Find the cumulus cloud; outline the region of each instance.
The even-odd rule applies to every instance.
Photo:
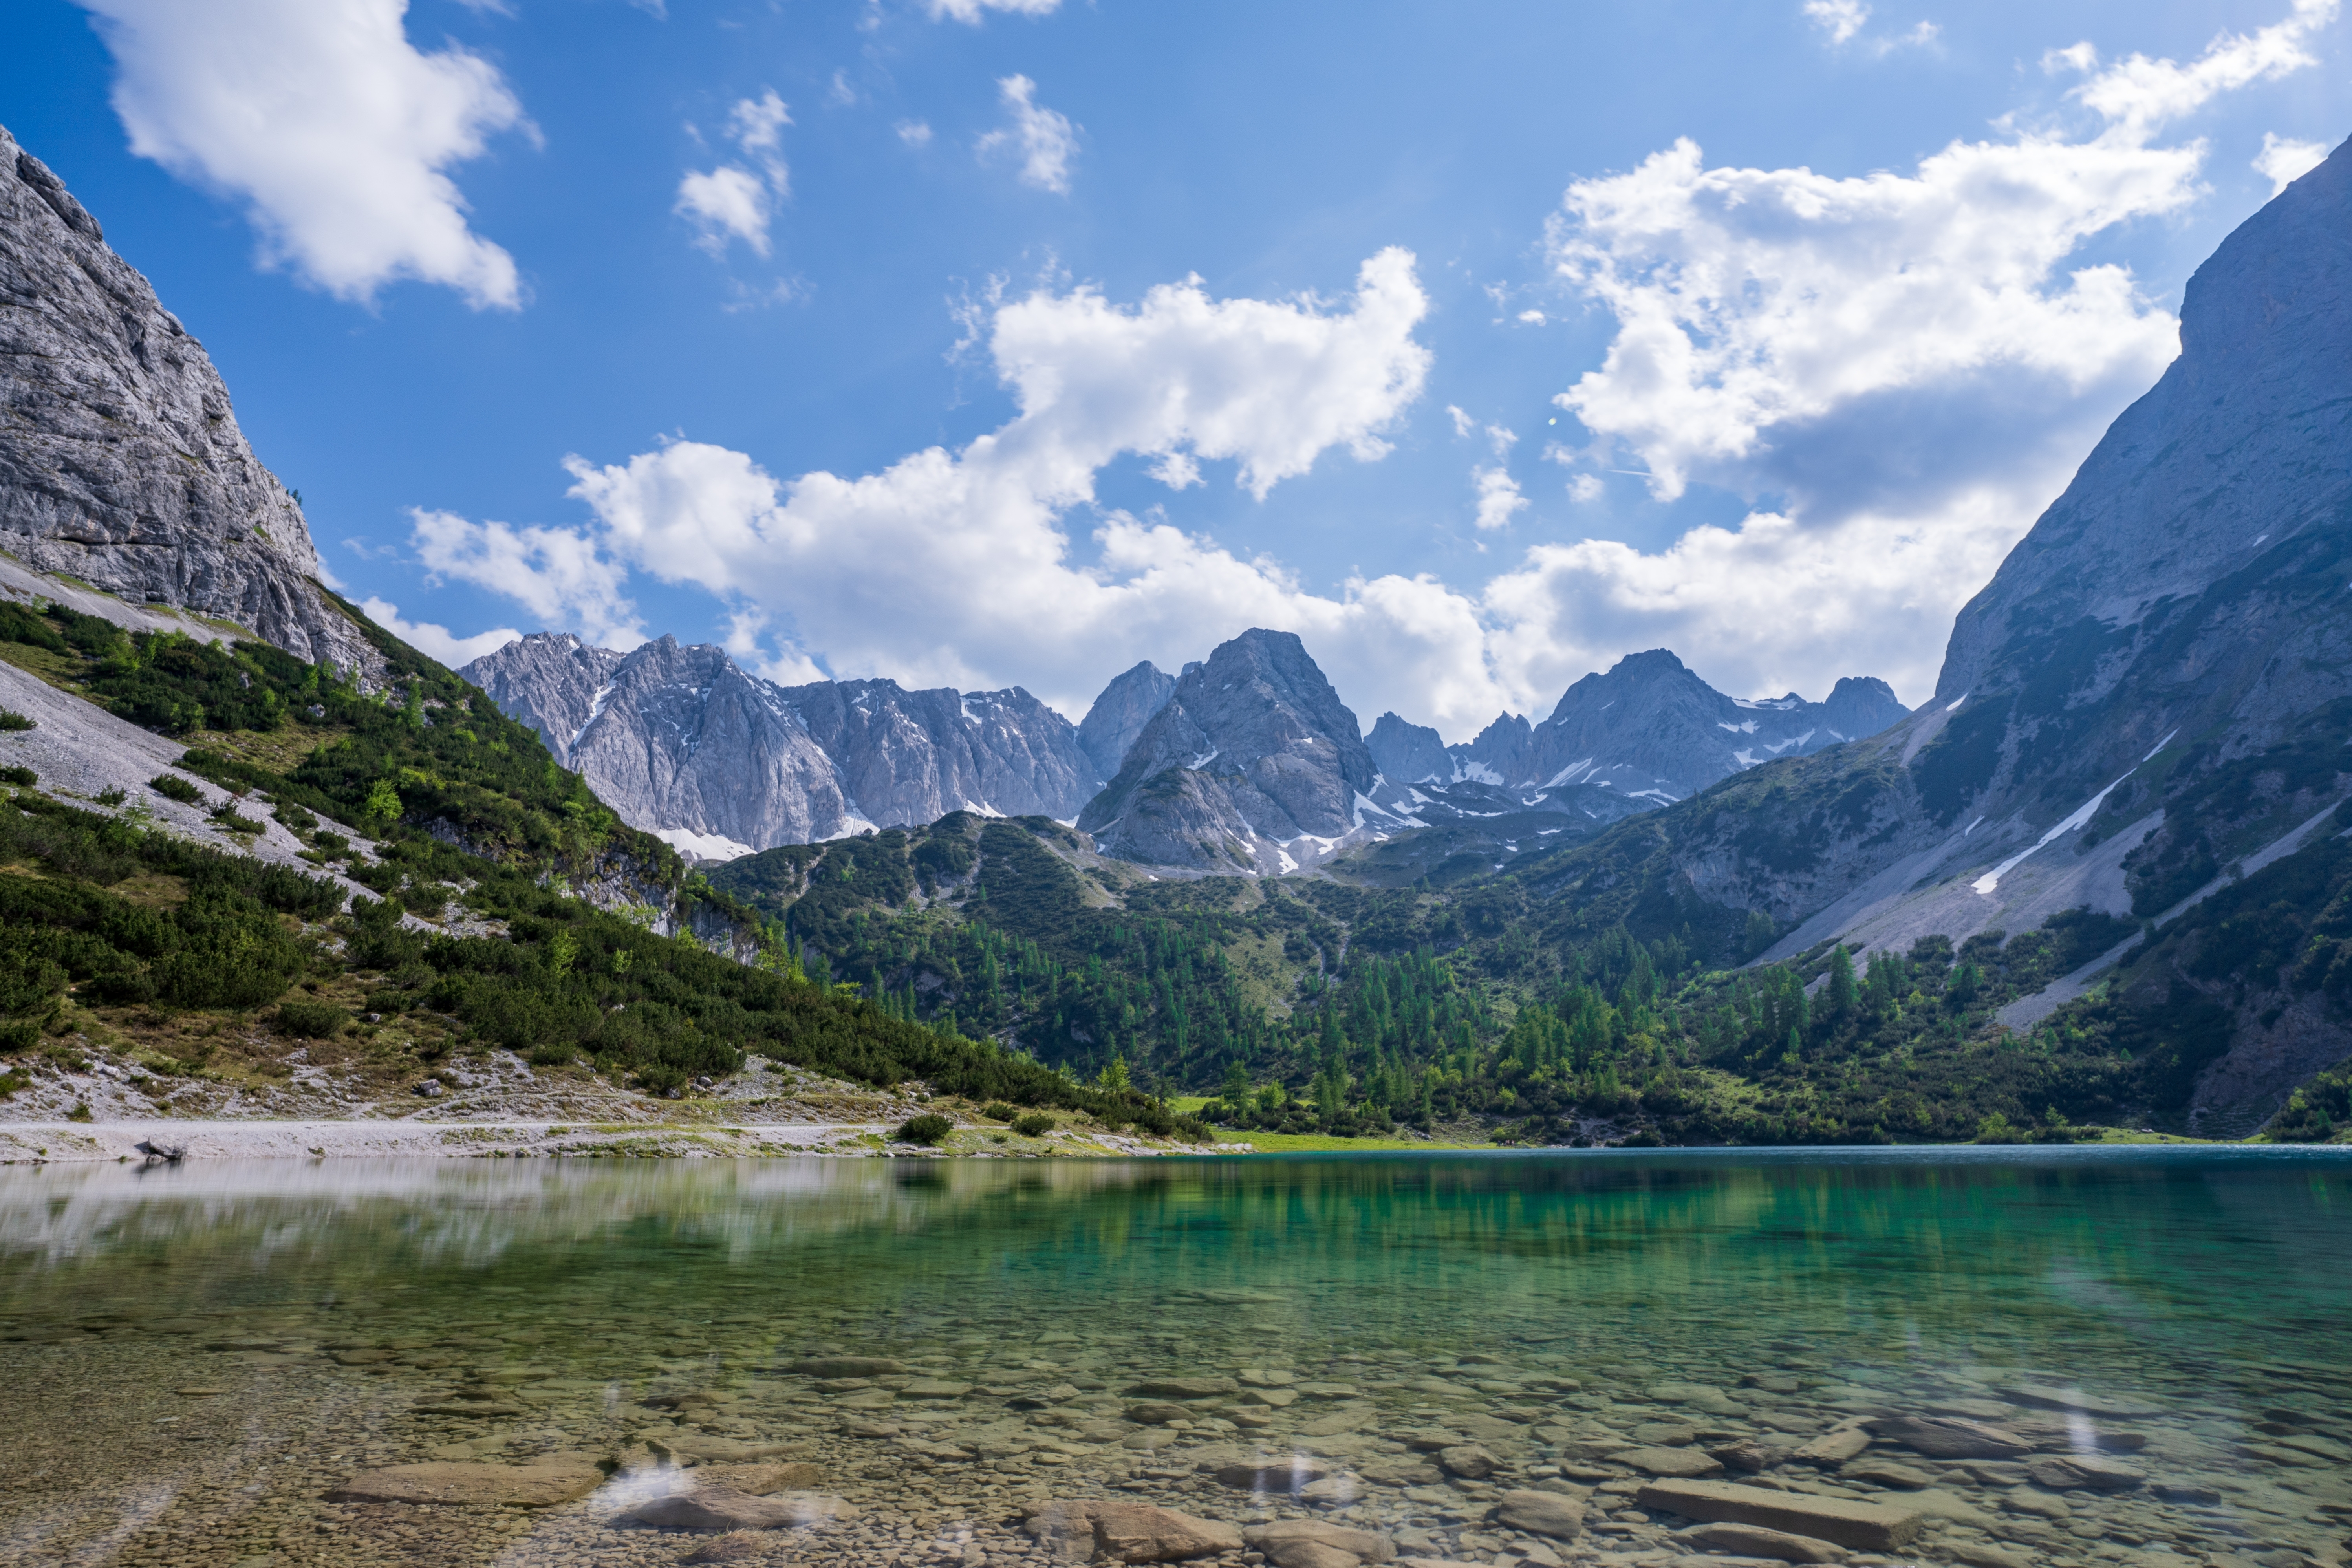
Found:
[[[1236,484],[1258,497],[1336,448],[1370,462],[1389,450],[1382,434],[1422,393],[1430,355],[1412,335],[1429,307],[1411,255],[1392,248],[1367,260],[1344,304],[1211,298],[1196,279],[1158,288],[1124,308],[1087,288],[1003,301],[986,319],[988,351],[1019,412],[1008,424],[957,450],[933,447],[862,478],[815,472],[783,480],[742,452],[684,439],[614,464],[571,459],[572,490],[596,521],[576,534],[418,514],[419,549],[438,572],[499,584],[551,624],[635,623],[620,585],[632,569],[789,621],[798,643],[784,658],[821,653],[835,671],[971,688],[1019,682],[1078,712],[1109,672],[1148,657],[1173,667],[1253,624],[1297,629],[1348,690],[1409,690],[1409,702],[1458,728],[1481,725],[1504,700],[1487,670],[1475,602],[1428,578],[1356,581],[1336,595],[1308,592],[1272,561],[1244,559],[1212,541],[1117,510],[1093,515],[1091,562],[1080,557],[1070,514],[1092,502],[1097,473],[1122,453],[1144,457],[1171,482],[1194,483],[1203,463],[1232,463]]]
[[[535,527],[517,529],[495,521],[478,524],[444,510],[412,509],[412,542],[434,584],[447,578],[468,582],[518,601],[544,625],[563,625],[601,645],[625,650],[646,640],[635,608],[625,595],[626,568],[603,555],[592,542],[572,531]]]
[[[118,66],[111,99],[134,151],[189,180],[243,199],[260,237],[263,258],[337,297],[366,304],[384,285],[406,278],[456,289],[474,308],[520,308],[524,291],[512,257],[468,228],[466,202],[446,171],[482,154],[492,134],[528,125],[520,102],[496,68],[454,43],[431,53],[414,48],[403,31],[404,0],[223,0],[198,6],[173,0],[84,0]]]
[[[1528,508],[1530,504],[1522,494],[1517,482],[1505,468],[1498,464],[1493,467],[1480,467],[1473,468],[1472,477],[1476,499],[1475,527],[1482,531],[1502,528],[1507,524],[1514,514]]]
[[[1942,649],[1920,629],[1943,626],[2060,489],[2112,417],[2178,353],[2178,324],[2120,267],[2075,263],[2084,242],[2126,221],[2175,215],[2200,196],[2203,142],[2161,143],[2164,124],[2226,91],[2307,63],[2310,33],[2335,15],[2335,0],[2299,0],[2286,20],[2247,36],[2225,32],[2189,65],[2137,55],[2107,66],[2089,43],[2053,52],[2044,65],[2084,76],[2070,94],[2096,123],[1953,142],[1908,171],[1843,179],[1809,171],[1711,167],[1685,139],[1628,173],[1576,182],[1549,233],[1559,279],[1616,318],[1605,360],[1555,400],[1598,439],[1578,457],[1596,468],[1645,471],[1654,496],[1672,500],[1696,481],[1773,501],[1736,528],[1700,528],[1653,554],[1607,542],[1539,548],[1486,592],[1499,680],[1518,687],[1592,667],[1611,650],[1666,643],[1731,690],[1817,689],[1840,673],[1880,673],[1915,699],[1929,686]],[[1830,30],[1868,20],[1859,5],[1807,9]],[[1598,477],[1580,474],[1570,497],[1598,499]]]
[[[2326,143],[2282,138],[2273,132],[2265,132],[2261,153],[2252,161],[2252,167],[2272,182],[2273,196],[2279,194],[2289,184],[2325,161],[2330,150]]]
[[[431,623],[411,623],[401,617],[397,605],[372,595],[360,602],[360,607],[375,623],[411,646],[454,669],[521,638],[523,633],[511,628],[500,628],[468,637],[455,636],[443,626]]]
[[[716,255],[723,254],[730,238],[740,239],[761,258],[770,253],[769,228],[774,204],[789,195],[789,171],[781,153],[782,128],[793,123],[786,103],[771,89],[760,98],[739,100],[729,110],[726,133],[748,159],[760,164],[765,177],[732,163],[707,172],[689,170],[683,175],[673,211],[693,223],[698,231],[696,244]]]
[[[902,142],[908,146],[917,148],[928,145],[933,138],[933,130],[927,122],[919,121],[901,121],[895,125],[894,130]]]
[[[689,171],[682,180],[674,211],[693,222],[700,231],[696,243],[715,254],[722,254],[730,237],[743,240],[755,253],[763,257],[770,253],[768,228],[771,215],[767,189],[759,177],[737,166],[726,165],[707,173]]]
[[[1802,9],[1805,16],[1828,34],[1832,44],[1844,44],[1861,31],[1871,15],[1871,7],[1862,0],[1805,0]]]
[[[1049,15],[1058,8],[1061,0],[928,0],[928,9],[932,19],[951,18],[973,26],[981,24],[988,11],[994,11],[1035,17]]]
[[[1066,195],[1070,188],[1069,165],[1076,152],[1076,131],[1066,117],[1034,101],[1035,83],[1027,76],[1018,74],[999,79],[1000,98],[1013,119],[1010,125],[983,134],[976,149],[984,160],[1004,152],[1019,156],[1019,179],[1027,185]]]

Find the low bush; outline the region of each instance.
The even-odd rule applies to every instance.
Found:
[[[19,765],[0,766],[0,781],[16,786],[29,788],[37,784],[38,777],[34,769]]]
[[[10,710],[0,708],[0,732],[29,731],[37,727],[35,721],[26,716]]]
[[[989,1119],[1001,1121],[1011,1122],[1016,1121],[1023,1113],[1016,1108],[1000,1101],[993,1101],[982,1108],[981,1114]]]
[[[280,1004],[277,1010],[276,1026],[282,1032],[300,1037],[320,1039],[332,1038],[350,1022],[351,1016],[347,1010],[332,1004],[289,1000]]]
[[[199,805],[204,799],[202,790],[193,783],[176,774],[166,773],[158,775],[149,781],[149,787],[167,798],[187,805]]]
[[[936,1146],[943,1142],[953,1130],[953,1123],[947,1117],[934,1113],[923,1113],[909,1119],[897,1131],[900,1141],[925,1146]]]
[[[1054,1117],[1041,1113],[1033,1113],[1022,1116],[1013,1123],[1013,1131],[1024,1137],[1040,1137],[1052,1131],[1057,1124]]]

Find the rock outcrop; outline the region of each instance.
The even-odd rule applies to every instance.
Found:
[[[1175,689],[1176,679],[1144,660],[1113,679],[1096,700],[1077,728],[1077,743],[1095,769],[1097,787],[1117,775],[1127,753],[1151,718],[1164,707]]]
[[[1359,830],[1378,773],[1356,721],[1294,634],[1255,628],[1221,646],[1180,679],[1168,702],[1150,719],[1129,749],[1118,775],[1087,805],[1078,822],[1105,853],[1144,863],[1210,869],[1282,872],[1325,858]]]
[[[1514,715],[1502,715],[1475,740],[1450,749],[1456,776],[1517,789],[1549,789],[1586,783],[1662,805],[1685,798],[1733,773],[1777,758],[1801,755],[1876,733],[1908,714],[1883,679],[1842,678],[1825,702],[1810,702],[1793,692],[1777,699],[1741,700],[1717,692],[1665,649],[1628,655],[1605,673],[1590,674],[1570,686],[1547,721],[1534,726]]]
[[[41,571],[70,574],[134,604],[158,603],[235,622],[289,653],[373,674],[383,662],[353,620],[320,588],[322,569],[298,500],[256,457],[237,426],[226,388],[202,346],[163,305],[145,278],[106,246],[100,226],[43,163],[0,129],[0,548]]]
[[[558,760],[579,772],[620,816],[699,860],[725,859],[779,845],[815,842],[874,826],[925,824],[955,810],[1071,818],[1097,784],[1070,722],[1022,689],[966,694],[949,689],[908,691],[890,680],[818,682],[786,689],[747,673],[717,645],[684,646],[667,636],[623,655],[565,634],[539,633],[482,657],[462,670],[509,715],[534,727]]]

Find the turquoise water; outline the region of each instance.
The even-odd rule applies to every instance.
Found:
[[[0,1173],[0,1376],[16,1433],[0,1450],[0,1560],[58,1563],[674,1563],[698,1539],[632,1521],[632,1504],[740,1463],[804,1464],[793,1486],[849,1500],[854,1521],[729,1538],[750,1562],[1042,1562],[1013,1524],[1024,1501],[1129,1497],[1239,1523],[1306,1513],[1386,1534],[1404,1554],[1483,1562],[1659,1561],[1696,1549],[1678,1519],[1637,1506],[1648,1475],[1747,1443],[1728,1479],[1921,1510],[1928,1523],[1898,1557],[2000,1563],[2340,1561],[2352,1523],[2352,1158],[2322,1151],[1967,1150],[1854,1153],[1603,1153],[1054,1163],[821,1160],[640,1164],[478,1162],[7,1168]],[[596,1467],[581,1496],[539,1508],[324,1500],[356,1475],[421,1461],[472,1467]],[[1994,1425],[2028,1451],[1984,1459],[1932,1455],[1885,1435],[1841,1465],[1788,1452],[1841,1426],[1925,1413]],[[1524,1533],[1489,1517],[1502,1492],[1536,1485],[1572,1500],[1587,1525],[1575,1540]],[[2094,1455],[2126,1478],[2113,1494],[2037,1482],[2037,1459]],[[1215,1475],[1279,1463],[1306,1496],[1236,1490]],[[793,1363],[845,1354],[898,1363],[860,1375],[814,1377]],[[1494,1473],[1449,1476],[1438,1452],[1482,1447]]]

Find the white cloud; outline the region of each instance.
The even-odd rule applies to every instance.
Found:
[[[1448,405],[1446,411],[1452,421],[1457,438],[1468,437],[1475,427],[1476,422],[1474,417],[1457,405]]]
[[[984,18],[985,13],[991,10],[1035,17],[1049,15],[1058,8],[1061,0],[928,0],[928,7],[932,19],[952,18],[977,26]]]
[[[771,216],[767,187],[759,177],[737,166],[724,165],[707,173],[689,170],[682,179],[674,210],[695,223],[700,232],[697,244],[715,254],[723,253],[730,236],[743,240],[758,256],[769,255],[768,224]]]
[[[928,145],[933,138],[933,130],[927,122],[919,121],[901,121],[894,127],[896,133],[904,144],[917,148]]]
[[[551,625],[572,616],[635,621],[619,591],[627,569],[703,588],[730,604],[789,619],[800,645],[785,659],[820,652],[835,671],[971,688],[1019,682],[1079,712],[1108,672],[1149,657],[1172,667],[1254,624],[1297,629],[1345,690],[1384,691],[1466,733],[1486,721],[1504,700],[1487,671],[1475,602],[1426,578],[1352,582],[1337,596],[1308,592],[1271,561],[1244,559],[1207,540],[1116,511],[1096,514],[1092,562],[1078,559],[1066,514],[1091,502],[1097,472],[1122,453],[1139,455],[1187,483],[1205,462],[1233,462],[1239,485],[1258,496],[1337,447],[1370,461],[1388,450],[1381,434],[1421,395],[1430,358],[1412,335],[1429,307],[1410,254],[1389,249],[1366,261],[1344,305],[1211,298],[1195,279],[1161,287],[1124,309],[1085,289],[1002,302],[987,318],[987,346],[1019,414],[958,451],[931,447],[861,479],[818,472],[782,481],[740,451],[684,440],[610,466],[572,459],[572,491],[595,515],[593,531],[560,538],[421,513],[428,564],[512,593]],[[559,566],[580,585],[551,581]]]
[[[2273,132],[2265,132],[2262,151],[2252,162],[2252,167],[2272,182],[2273,196],[2284,191],[2285,187],[2326,160],[2330,150],[2325,142],[2299,141],[2279,137]]]
[[[430,54],[413,47],[403,32],[404,0],[220,0],[196,6],[175,0],[79,0],[92,13],[119,68],[111,97],[134,151],[187,179],[243,198],[260,235],[263,258],[339,298],[368,303],[384,285],[405,278],[454,288],[475,308],[520,308],[524,291],[511,256],[468,228],[466,202],[446,171],[483,153],[489,135],[528,125],[518,100],[496,68],[454,43]]]
[[[859,95],[848,79],[845,69],[837,68],[832,77],[828,93],[828,100],[836,106],[845,107],[857,103]]]
[[[1476,497],[1475,527],[1482,531],[1506,527],[1514,514],[1531,505],[1522,494],[1517,482],[1505,468],[1498,466],[1473,468],[1472,476]]]
[[[1548,320],[1546,313],[1538,309],[1529,309],[1520,311],[1517,319],[1521,324],[1535,325],[1543,325]]]
[[[782,129],[793,123],[786,103],[771,88],[759,98],[740,100],[730,109],[726,133],[745,155],[761,164],[765,178],[734,163],[706,172],[688,170],[681,181],[673,212],[692,221],[699,231],[696,243],[714,255],[723,254],[730,237],[743,240],[759,257],[770,254],[769,226],[775,203],[789,195],[789,171],[781,153]]]
[[[2318,63],[2306,43],[2338,14],[2338,0],[2294,0],[2289,17],[2250,35],[2225,32],[2216,37],[2198,58],[2187,66],[2135,53],[2089,79],[2071,94],[2109,123],[2107,137],[2129,143],[2147,138],[2168,121],[2197,109],[2219,94]],[[2079,45],[2060,58],[2095,60],[2095,53]]]
[[[360,602],[360,607],[373,621],[403,641],[454,669],[520,639],[524,634],[512,628],[500,628],[469,637],[457,637],[437,623],[411,623],[402,618],[396,605],[373,595]]]
[[[1034,187],[1066,195],[1070,187],[1069,164],[1077,151],[1076,129],[1066,116],[1034,102],[1035,83],[1025,75],[1013,75],[999,80],[1001,100],[1013,117],[1011,126],[985,133],[976,145],[983,160],[1004,149],[1016,153],[1022,161],[1018,178]]]
[[[2126,221],[2175,215],[2200,196],[2204,143],[2159,144],[2162,124],[2229,89],[2292,68],[2310,31],[2335,13],[2333,0],[2301,0],[2290,19],[2248,37],[2224,34],[2189,67],[2137,56],[2105,68],[2087,43],[2053,56],[2051,66],[2088,73],[2072,95],[2099,116],[2083,134],[2013,131],[2001,140],[1954,142],[1905,172],[1842,180],[1804,169],[1711,169],[1685,140],[1630,172],[1572,184],[1549,237],[1559,276],[1617,319],[1604,362],[1556,400],[1588,426],[1594,467],[1645,470],[1660,500],[1699,481],[1775,502],[1735,528],[1697,529],[1654,554],[1604,542],[1540,548],[1486,593],[1500,682],[1540,689],[1626,648],[1665,644],[1730,691],[1817,690],[1840,673],[1880,673],[1915,701],[1932,682],[1944,625],[2063,485],[2106,425],[2177,353],[2178,324],[2118,267],[2074,262],[2084,242]]]
[[[1488,425],[1486,429],[1490,447],[1497,458],[1505,457],[1518,439],[1517,433],[1499,425]]]
[[[518,601],[543,624],[577,630],[593,643],[625,650],[646,640],[635,606],[625,597],[625,569],[602,555],[591,542],[571,531],[541,528],[515,529],[496,521],[477,524],[446,511],[412,508],[412,541],[433,582],[449,578],[468,582]]]
[[[1802,9],[1805,16],[1828,34],[1832,44],[1843,44],[1859,33],[1871,16],[1871,7],[1862,0],[1805,0]]]
[[[1566,488],[1570,500],[1580,505],[1600,500],[1605,494],[1605,485],[1597,476],[1591,474],[1579,474],[1572,478]]]

